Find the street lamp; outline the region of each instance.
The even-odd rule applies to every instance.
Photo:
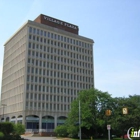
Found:
[[[1,104],[2,107],[3,105],[3,121],[4,119],[4,110],[5,106],[8,106],[5,104]]]
[[[80,99],[79,102],[79,140],[81,140],[81,112]]]
[[[107,119],[107,124],[108,136],[108,140],[110,140],[110,133],[111,125],[108,125],[108,118]],[[111,110],[107,109],[105,112],[105,115],[108,117],[111,115]]]
[[[48,132],[47,127],[48,120],[46,120],[46,132]]]

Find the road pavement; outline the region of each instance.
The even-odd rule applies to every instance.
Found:
[[[55,137],[36,137],[30,135],[26,136],[20,136],[26,140],[60,140]]]

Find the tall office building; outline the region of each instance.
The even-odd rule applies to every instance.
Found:
[[[16,123],[19,122],[25,124],[28,131],[34,129],[52,132],[55,127],[60,124],[64,123],[65,120],[70,109],[71,102],[76,99],[78,92],[84,89],[89,89],[94,87],[93,57],[93,40],[79,35],[78,32],[79,31],[78,26],[41,14],[33,21],[28,21],[5,43],[2,81],[1,104],[1,109],[0,113],[1,121],[8,121]]]

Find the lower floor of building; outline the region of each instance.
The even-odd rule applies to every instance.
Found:
[[[55,113],[49,112],[51,113],[47,112],[48,113],[40,112],[36,112],[24,111],[26,112],[18,113],[20,112],[13,114],[15,113],[8,114],[4,114],[0,116],[1,122],[11,122],[16,123],[14,124],[20,123],[26,126],[25,127],[27,133],[30,132],[53,132],[55,128],[59,125],[60,125],[64,124],[67,118],[67,113]]]

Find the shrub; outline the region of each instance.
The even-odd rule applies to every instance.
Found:
[[[3,122],[5,123],[0,123],[0,140],[24,140],[19,136],[25,132],[25,128],[24,125],[20,124],[15,124],[8,122]]]
[[[57,135],[57,136],[61,136],[64,137],[68,135],[67,133],[67,129],[66,125],[60,125],[56,127],[54,131]]]
[[[3,132],[0,132],[0,138],[4,137],[4,136]]]
[[[79,128],[75,126],[71,125],[69,125],[68,129],[67,127],[67,131],[69,135],[69,137],[75,138],[74,137],[76,138],[78,135]]]
[[[18,135],[6,135],[8,136],[4,136],[3,138],[0,138],[0,140],[24,140]]]
[[[14,130],[14,125],[12,123],[8,122],[3,122],[1,123],[0,124],[0,131],[3,132],[4,135],[7,135],[13,132]]]
[[[18,124],[14,124],[14,134],[19,135],[23,134],[24,132],[25,134],[25,126],[19,123]]]

